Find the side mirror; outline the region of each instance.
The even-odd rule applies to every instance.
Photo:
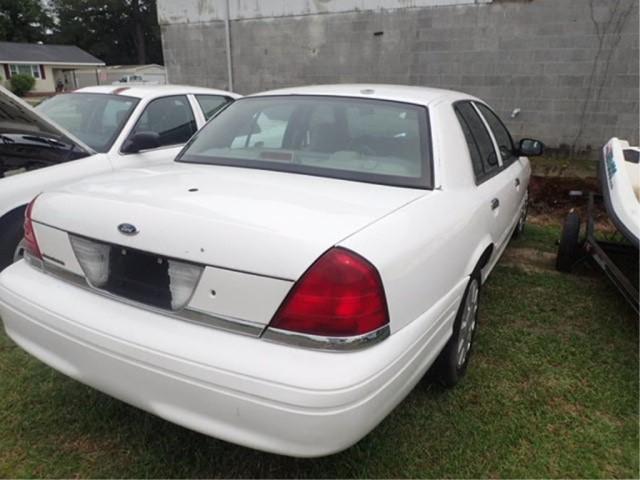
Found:
[[[533,139],[525,138],[519,141],[518,154],[521,156],[541,156],[544,152],[544,144],[540,141]]]
[[[157,132],[138,132],[128,137],[122,148],[122,153],[137,153],[143,150],[158,148],[160,145],[160,138]]]

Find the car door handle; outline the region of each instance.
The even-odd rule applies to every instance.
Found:
[[[499,207],[500,203],[498,199],[496,198],[495,198],[491,200],[491,208],[492,210],[496,210]]]
[[[515,180],[515,186],[518,187],[520,186],[520,180],[521,179],[517,178]]]

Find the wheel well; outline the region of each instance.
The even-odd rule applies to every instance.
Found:
[[[490,259],[494,248],[494,244],[490,244],[483,252],[478,261],[475,268],[474,269],[473,273],[477,273],[479,272],[486,266]]]
[[[19,206],[8,212],[0,218],[0,232],[6,231],[7,227],[12,224],[18,219],[20,220],[24,215],[25,210],[28,205]]]

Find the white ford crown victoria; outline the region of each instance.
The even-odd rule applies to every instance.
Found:
[[[26,258],[0,273],[0,311],[8,334],[18,345],[55,369],[124,401],[193,430],[250,447],[293,456],[321,456],[347,448],[373,429],[409,392],[432,364],[445,385],[454,385],[466,371],[474,336],[480,288],[513,234],[523,230],[530,168],[526,155],[541,154],[542,143],[527,138],[516,145],[500,120],[484,102],[460,93],[426,88],[376,85],[312,86],[268,92],[237,100],[204,127],[183,149],[173,164],[117,172],[42,193],[27,207],[25,223]]]
[[[169,85],[157,86],[142,85],[130,87],[101,86],[83,88],[72,93],[57,95],[41,103],[35,110],[0,86],[0,219],[0,271],[23,253],[19,241],[22,236],[22,221],[27,203],[39,192],[94,175],[124,168],[139,167],[171,162],[184,144],[218,109],[239,96],[229,92],[205,88]]]

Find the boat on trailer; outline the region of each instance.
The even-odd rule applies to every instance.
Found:
[[[640,230],[640,148],[631,146],[627,141],[613,138],[603,147],[603,159],[600,178],[604,202],[608,213],[611,219],[620,232],[637,248],[639,244]]]
[[[556,268],[563,272],[570,272],[578,262],[589,259],[604,272],[636,312],[640,312],[639,303],[639,245],[638,240],[640,236],[640,148],[630,145],[627,141],[613,138],[604,147],[599,169],[601,194],[590,192],[588,196],[587,218],[584,236],[581,239],[580,218],[575,210],[570,211],[563,225],[556,261]],[[605,232],[596,232],[595,205],[599,201],[603,202],[608,215],[619,233],[618,235]]]

